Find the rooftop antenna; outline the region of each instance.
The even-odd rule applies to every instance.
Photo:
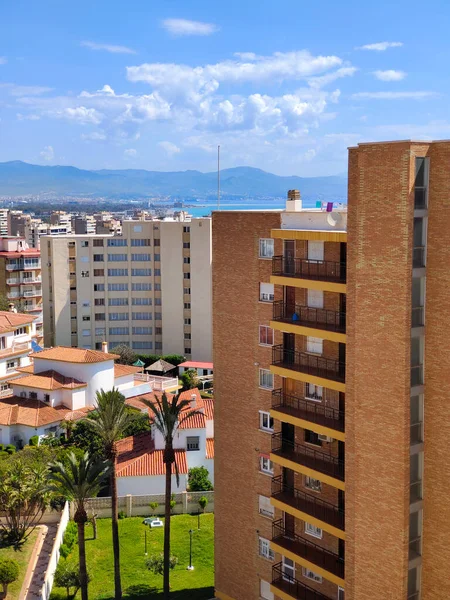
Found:
[[[220,145],[218,145],[217,164],[217,192],[218,206],[218,210],[220,210]]]

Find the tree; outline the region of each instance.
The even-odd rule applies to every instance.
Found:
[[[68,562],[65,560],[60,560],[57,566],[54,576],[54,581],[55,585],[66,589],[67,600],[75,597],[81,585],[79,566]],[[74,588],[73,592],[71,594],[71,588]]]
[[[0,294],[0,310],[3,311],[9,311],[10,309],[10,304],[13,304],[15,309],[19,313],[24,313],[25,311],[25,306],[23,302],[19,299],[20,300],[11,300],[7,298],[4,294]]]
[[[48,480],[49,472],[48,467],[42,464],[27,464],[26,460],[15,459],[15,456],[2,462],[2,471],[0,475],[0,505],[5,518],[0,524],[0,530],[4,531],[7,538],[11,543],[18,545],[24,542],[39,523],[51,499],[51,493],[48,487]]]
[[[203,496],[199,499],[198,503],[203,512],[204,512],[208,503],[208,498],[204,496]]]
[[[149,506],[151,510],[153,516],[154,516],[159,505],[159,503],[157,502],[150,502]]]
[[[128,411],[125,402],[125,398],[116,387],[106,392],[102,389],[96,393],[96,419],[88,418],[84,420],[100,438],[102,442],[104,455],[111,462],[111,488],[112,510],[112,535],[113,545],[114,567],[115,599],[120,600],[122,596],[120,565],[120,552],[118,522],[118,498],[116,472],[117,444],[134,419],[134,415]]]
[[[74,520],[77,525],[78,533],[79,559],[79,575],[82,600],[88,600],[88,576],[86,562],[85,533],[85,526],[88,519],[86,508],[87,499],[97,495],[102,483],[109,474],[110,466],[108,462],[86,453],[78,459],[72,452],[69,457],[68,466],[61,462],[57,462],[52,465],[51,479],[53,483],[53,488],[67,499],[75,503],[75,511]]]
[[[10,559],[0,559],[0,583],[2,586],[2,593],[0,596],[2,598],[6,598],[8,586],[10,584],[17,580],[19,576],[19,564],[17,561]]]
[[[199,380],[197,375],[197,371],[194,369],[188,369],[182,374],[180,378],[183,386],[182,390],[185,391],[195,388],[197,388],[199,384]]]
[[[165,512],[164,535],[164,577],[163,582],[164,596],[164,600],[168,600],[170,592],[170,530],[171,510],[172,488],[172,471],[175,470],[177,485],[179,484],[179,473],[173,446],[173,440],[179,426],[181,424],[192,418],[195,414],[200,414],[199,410],[189,410],[190,404],[190,400],[180,400],[180,396],[173,396],[169,402],[165,392],[160,399],[156,395],[154,401],[144,400],[144,403],[151,409],[153,424],[163,437],[165,445],[163,456],[163,461],[165,465]]]
[[[131,365],[137,360],[137,355],[129,346],[125,344],[120,344],[122,345],[115,346],[112,351],[115,354],[119,355],[119,359],[116,361],[118,364]]]
[[[154,555],[150,557],[147,561],[147,568],[157,575],[164,575],[164,570],[165,562],[163,553],[158,555]],[[172,554],[169,558],[169,567],[172,571],[178,562],[178,558]]]
[[[204,466],[189,468],[188,476],[188,480],[189,490],[193,492],[198,491],[210,491],[214,489],[211,482],[209,479],[209,474],[208,470]]]

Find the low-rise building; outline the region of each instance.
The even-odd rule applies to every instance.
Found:
[[[28,314],[20,314],[8,311],[0,311],[0,397],[6,396],[11,394],[9,381],[21,375],[17,368],[25,367],[30,364],[31,342],[36,336],[36,332],[35,317]]]

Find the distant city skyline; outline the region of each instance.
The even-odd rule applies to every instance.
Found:
[[[420,15],[403,0],[393,5],[383,0],[376,5],[325,2],[301,5],[293,0],[278,3],[250,0],[223,5],[197,0],[185,4],[136,0],[130,8],[115,0],[92,3],[82,0],[73,6],[5,0],[0,11],[0,161],[23,160],[31,163],[72,165],[85,169],[137,168],[170,171],[193,169],[208,172],[215,170],[217,145],[221,144],[223,168],[247,164],[280,175],[319,176],[346,172],[346,148],[359,142],[392,139],[437,139],[450,137],[447,96],[449,84],[445,77],[448,46],[446,28],[450,11],[448,4],[438,1]]]

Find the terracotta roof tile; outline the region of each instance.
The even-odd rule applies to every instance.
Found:
[[[119,364],[115,364],[114,367],[114,377],[116,378],[136,373],[143,370],[139,367]]]
[[[151,436],[149,432],[135,436],[131,436],[118,442],[117,447],[117,477],[144,476],[165,475],[165,466],[163,460],[163,450],[155,450]],[[184,450],[175,450],[175,458],[180,474],[188,474],[186,454]],[[173,464],[171,473],[175,474],[175,467]]]
[[[37,353],[32,353],[30,356],[34,358],[51,360],[74,363],[95,363],[118,359],[118,355],[95,350],[61,346],[45,349]]]
[[[207,420],[214,420],[214,400],[212,399],[203,399],[203,401],[205,409],[205,416]]]
[[[207,438],[206,441],[206,458],[209,459],[214,459],[214,439],[212,438]]]
[[[64,420],[75,420],[85,415],[90,409],[77,411],[73,411],[64,406],[52,407],[38,400],[23,398],[14,396],[5,398],[0,401],[0,425],[23,425],[31,427],[38,427],[58,422]]]
[[[34,366],[32,362],[31,364],[23,367],[17,367],[16,370],[17,371],[21,373],[29,373],[33,374],[34,372]]]
[[[53,370],[49,370],[35,374],[25,375],[14,380],[14,383],[22,386],[46,390],[67,389],[86,387],[87,383],[65,376]]]
[[[213,370],[213,364],[212,362],[190,361],[186,361],[184,362],[179,364],[178,367],[183,367],[187,369],[191,368],[195,369],[199,368]]]
[[[29,324],[33,322],[36,317],[31,315],[19,313],[15,313],[8,311],[0,311],[0,333],[10,331],[19,326]]]

